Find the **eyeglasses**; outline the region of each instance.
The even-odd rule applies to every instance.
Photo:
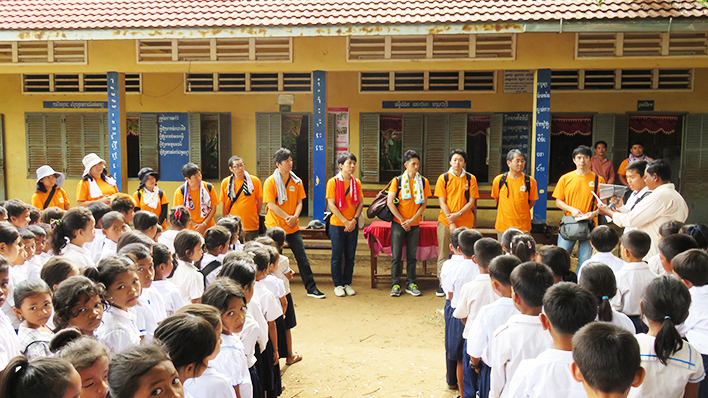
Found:
[[[526,160],[524,159],[516,159],[509,162],[511,163],[522,164],[526,162]]]
[[[243,163],[237,163],[232,166],[231,167],[235,169],[240,169],[245,167],[245,164]]]

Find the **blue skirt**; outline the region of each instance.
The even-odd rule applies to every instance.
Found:
[[[462,336],[464,328],[464,324],[462,324],[461,320],[453,317],[454,309],[449,305],[449,301],[446,301],[445,312],[445,319],[446,323],[445,332],[445,346],[447,359],[458,361],[463,360],[463,348],[464,340]]]
[[[482,367],[478,376],[478,385],[477,392],[479,398],[489,398],[490,384],[491,368],[487,364],[482,362]]]

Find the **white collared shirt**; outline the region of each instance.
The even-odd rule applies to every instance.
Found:
[[[236,398],[235,390],[227,378],[227,377],[216,371],[213,367],[209,365],[202,375],[196,378],[189,378],[184,383],[184,389],[195,398]]]
[[[165,231],[160,235],[157,242],[166,245],[171,253],[175,254],[174,244],[174,240],[176,236],[180,231],[170,229]]]
[[[573,361],[573,352],[554,349],[548,349],[535,358],[522,360],[509,384],[509,397],[516,398],[576,398],[587,397],[583,384],[574,380],[571,372],[570,365]]]
[[[140,344],[140,332],[136,324],[136,313],[134,309],[130,307],[127,311],[111,306],[104,312],[101,324],[96,330],[96,337],[114,354],[120,353],[127,347]]]
[[[703,355],[708,355],[708,285],[702,286],[694,286],[689,289],[692,301],[690,307],[688,316],[684,323],[678,326],[679,333],[686,336],[689,342]]]
[[[94,239],[90,242],[84,244],[83,247],[88,250],[89,250],[91,258],[94,263],[98,263],[101,258],[101,253],[106,237],[102,230],[103,229],[95,229]]]
[[[452,283],[458,266],[465,258],[461,255],[453,255],[450,259],[445,261],[442,265],[440,274],[441,286],[444,289],[446,300],[448,296],[448,293],[452,292]]]
[[[216,371],[226,376],[229,380],[232,386],[239,386],[240,394],[242,398],[251,398],[253,394],[253,390],[249,372],[246,354],[245,353],[245,346],[237,336],[221,334],[222,342],[220,351],[216,358],[209,362],[209,366],[213,366]]]
[[[262,281],[255,281],[253,289],[254,293],[251,301],[257,301],[260,305],[263,312],[263,315],[267,322],[271,322],[283,315],[283,311],[278,300],[275,296],[266,286]]]
[[[463,259],[463,261],[458,264],[455,270],[453,270],[454,274],[451,274],[452,280],[452,284],[451,282],[453,296],[451,300],[451,308],[456,309],[458,305],[460,296],[462,292],[462,288],[466,283],[470,282],[476,278],[476,276],[480,274],[478,265],[472,259]]]
[[[577,277],[579,281],[583,269],[588,263],[593,262],[599,262],[604,264],[611,268],[615,274],[625,266],[626,262],[620,258],[616,257],[613,253],[609,252],[597,252],[583,263],[581,267],[579,268]]]
[[[279,278],[283,282],[285,289],[286,295],[291,293],[289,279],[285,276],[285,272],[287,272],[290,270],[289,261],[288,257],[281,254],[279,258],[278,264],[278,268],[274,275]]]
[[[615,273],[617,284],[617,294],[610,300],[612,308],[627,315],[632,316],[641,314],[640,306],[640,302],[646,288],[657,275],[650,270],[646,262],[635,262],[627,264],[619,271]]]
[[[611,308],[612,314],[612,319],[610,323],[619,326],[628,331],[632,334],[637,334],[636,328],[634,324],[630,318],[626,315]],[[599,317],[596,317],[595,321],[599,321]]]
[[[650,257],[647,261],[649,269],[659,276],[667,275],[667,273],[663,266],[659,253],[658,253],[653,256]]]
[[[244,346],[244,352],[246,356],[248,369],[256,364],[255,351],[255,346],[260,337],[261,331],[259,323],[255,318],[251,312],[253,310],[249,310],[246,315],[244,326],[241,332],[237,335],[241,340]],[[248,308],[252,307],[249,302]]]
[[[100,252],[100,259],[102,259],[108,257],[109,255],[113,255],[117,254],[117,242],[112,241],[111,239],[105,238],[103,242],[103,246]]]
[[[182,260],[178,260],[172,278],[169,279],[179,287],[183,299],[187,304],[191,304],[192,300],[200,298],[203,294],[204,290],[204,279],[202,275],[193,264],[186,262]]]
[[[460,295],[457,307],[453,313],[454,317],[460,319],[466,318],[465,325],[463,332],[463,337],[468,340],[472,325],[481,308],[492,303],[500,298],[494,291],[491,284],[491,279],[489,274],[483,274],[479,273],[474,279],[463,286]]]
[[[15,304],[14,297],[14,287],[22,281],[21,276],[23,272],[16,270],[17,266],[10,265],[7,270],[8,276],[8,293],[2,306],[2,311],[6,316],[13,330],[17,330],[21,322],[13,310]]]
[[[86,268],[91,267],[95,267],[95,263],[91,256],[91,252],[87,249],[74,244],[69,242],[64,249],[62,256],[66,258],[76,265],[81,272]]]
[[[511,298],[507,297],[501,297],[496,301],[481,308],[472,325],[467,343],[467,351],[471,358],[480,358],[488,365],[490,364],[489,353],[489,343],[493,337],[494,331],[507,322],[513,315],[520,314],[519,310],[515,307]]]
[[[0,341],[3,341],[0,345],[0,368],[4,369],[13,358],[20,354],[20,344],[16,333],[9,318],[4,313],[0,312]]]
[[[151,289],[153,288],[162,295],[166,316],[171,315],[179,309],[187,304],[182,297],[180,289],[175,283],[170,280],[154,280]]]
[[[207,266],[214,261],[216,261],[220,264],[224,263],[223,262],[224,255],[219,255],[215,256],[209,253],[204,253],[200,265],[202,270]],[[210,272],[205,278],[207,287],[213,283],[217,278],[222,267],[222,265],[218,265],[215,269]]]
[[[543,329],[539,316],[534,316],[519,314],[513,316],[502,326],[495,331],[490,344],[489,356],[491,361],[490,394],[490,398],[509,397],[509,391],[508,386],[520,362],[525,359],[535,358],[542,352],[553,347],[552,335]]]
[[[161,295],[156,289],[152,287],[147,288],[143,288],[139,297],[138,305],[135,306],[136,312],[136,323],[141,334],[146,342],[152,340],[155,330],[160,322],[167,316],[166,313],[164,301]]]
[[[240,337],[246,347],[247,355],[249,351],[247,343],[254,340],[253,347],[257,342],[261,352],[265,350],[269,338],[268,333],[268,322],[264,316],[260,303],[252,298],[250,302],[247,305],[247,316],[243,331],[238,336]],[[247,328],[249,325],[248,318],[249,314],[258,326],[254,328]],[[250,334],[255,334],[255,340],[250,335]],[[249,367],[253,366],[249,359]]]

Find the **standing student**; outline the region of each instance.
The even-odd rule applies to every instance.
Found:
[[[619,235],[615,230],[607,226],[603,225],[594,228],[590,235],[590,242],[596,253],[593,255],[584,263],[577,268],[577,274],[580,278],[582,270],[587,263],[594,262],[598,262],[608,265],[615,273],[624,267],[625,263],[622,259],[618,258],[612,253],[619,242]]]
[[[474,213],[476,200],[479,196],[476,177],[466,171],[467,153],[461,149],[453,149],[449,156],[450,169],[438,177],[435,188],[435,196],[439,198],[440,210],[438,217],[437,236],[439,248],[437,266],[437,274],[440,279],[442,265],[450,256],[449,244],[452,231],[459,227],[473,228],[475,219]],[[438,289],[437,294],[443,293],[441,284]]]
[[[119,251],[119,255],[124,255],[129,257],[135,263],[136,273],[138,275],[141,287],[141,291],[138,300],[138,304],[134,307],[136,311],[136,324],[140,332],[142,341],[144,342],[152,340],[156,328],[161,321],[167,316],[164,299],[161,294],[157,289],[152,287],[155,269],[150,251],[145,245],[138,243],[132,243],[125,246]]]
[[[90,251],[83,246],[85,244],[93,241],[95,232],[95,222],[91,212],[85,208],[79,207],[71,209],[65,213],[61,220],[55,222],[52,234],[52,249],[55,255],[62,255],[78,266],[80,270],[90,267],[95,267]]]
[[[536,257],[536,243],[532,236],[524,234],[514,236],[510,245],[510,253],[515,256],[519,258],[522,262],[534,261]]]
[[[174,241],[177,234],[181,231],[187,228],[190,222],[190,213],[185,206],[175,206],[169,210],[169,220],[170,228],[161,234],[157,241],[167,246],[171,253],[175,253],[174,245]]]
[[[615,180],[615,170],[612,161],[606,158],[607,148],[607,142],[600,140],[595,143],[594,149],[596,154],[590,159],[590,170],[596,174],[604,178],[608,184],[613,184]]]
[[[597,321],[612,323],[624,328],[633,334],[637,333],[633,323],[628,316],[613,309],[611,305],[610,301],[617,293],[617,284],[614,271],[608,265],[598,262],[590,262],[586,264],[586,269],[579,279],[578,283],[587,289],[595,296],[598,305],[597,310]]]
[[[267,178],[264,184],[264,196],[263,200],[267,205],[268,210],[266,215],[265,226],[269,228],[276,226],[283,228],[286,232],[286,240],[297,261],[300,275],[309,297],[320,299],[326,297],[317,287],[305,249],[299,227],[299,218],[303,207],[302,200],[306,198],[303,182],[292,170],[293,164],[292,154],[287,148],[281,148],[274,154],[274,161],[276,168],[273,174]]]
[[[231,239],[231,232],[226,228],[222,226],[214,226],[206,231],[204,235],[205,248],[205,252],[199,263],[200,273],[203,274],[205,287],[207,287],[216,280],[222,266],[223,259],[228,250]]]
[[[553,273],[554,279],[554,284],[563,281],[577,283],[577,277],[575,273],[571,271],[571,260],[570,256],[566,250],[557,246],[548,245],[540,247],[535,261],[548,265]]]
[[[452,232],[451,237],[450,249],[453,254],[451,258],[445,262],[441,268],[440,279],[444,295],[446,299],[444,309],[445,333],[446,338],[445,342],[446,352],[446,379],[448,384],[448,388],[453,390],[459,388],[458,383],[462,381],[457,379],[457,360],[448,359],[447,341],[448,331],[452,326],[453,316],[452,317],[453,310],[451,306],[451,297],[454,277],[460,264],[464,259],[459,246],[459,235],[469,228],[463,227],[459,227]]]
[[[193,163],[187,163],[182,168],[182,172],[185,182],[175,191],[173,204],[176,206],[183,206],[189,211],[190,219],[187,224],[187,229],[197,231],[202,236],[206,230],[214,225],[214,218],[217,206],[220,203],[215,189],[212,184],[202,180],[202,174],[199,167]]]
[[[74,327],[86,336],[94,337],[94,333],[101,323],[105,309],[109,304],[102,298],[105,290],[103,285],[83,276],[73,276],[60,283],[54,293],[53,298],[54,315],[53,320],[55,327],[55,332],[70,327]]]
[[[329,233],[332,246],[331,263],[331,272],[334,285],[334,292],[337,297],[351,296],[355,295],[355,290],[351,287],[358,239],[359,221],[364,205],[363,194],[360,180],[353,176],[356,168],[357,158],[352,154],[347,152],[339,155],[336,162],[341,171],[327,182],[326,197],[332,216],[330,223]]]
[[[672,260],[678,255],[689,250],[699,248],[697,242],[690,236],[682,234],[675,234],[662,239],[659,243],[659,256],[661,267],[660,271],[657,275],[672,275],[673,271]]]
[[[84,168],[82,175],[82,179],[77,186],[77,204],[80,206],[87,206],[95,202],[101,202],[110,206],[111,197],[118,192],[115,179],[109,176],[105,170],[106,162],[93,152],[85,156],[82,160]]]
[[[495,177],[492,183],[492,191],[491,196],[496,199],[497,209],[495,227],[497,238],[501,241],[501,235],[510,228],[517,228],[526,234],[531,231],[531,210],[538,199],[537,183],[534,178],[525,174],[526,156],[519,149],[511,149],[507,155],[507,163],[509,171]]]
[[[70,207],[70,202],[67,193],[62,187],[65,180],[65,175],[59,172],[55,172],[50,165],[43,165],[36,170],[36,189],[31,199],[31,205],[41,210],[54,206],[67,211]]]
[[[628,185],[626,174],[626,168],[636,162],[640,161],[649,162],[653,160],[653,159],[645,154],[643,144],[638,141],[633,143],[630,147],[630,152],[629,157],[623,160],[620,165],[617,171],[619,178],[620,182],[624,185]]]
[[[92,338],[86,338],[77,329],[67,329],[58,333],[52,341],[51,348],[57,358],[60,358],[72,364],[78,373],[81,379],[81,393],[80,398],[105,398],[108,391],[108,382],[109,360],[107,351],[98,341]]]
[[[91,258],[95,265],[101,258],[101,252],[106,238],[103,232],[101,221],[104,215],[112,211],[109,205],[101,202],[95,202],[86,207],[91,213],[94,219],[95,224],[94,233],[94,237],[92,241],[84,244],[83,247],[89,250],[91,254]],[[54,223],[50,222],[50,226],[53,228]],[[62,210],[62,217],[57,218],[62,219],[64,213]],[[49,217],[55,219],[54,217]]]
[[[420,156],[413,150],[409,150],[404,153],[403,157],[405,172],[391,181],[386,204],[394,216],[391,226],[391,242],[392,258],[391,263],[392,289],[390,295],[395,298],[401,295],[401,278],[402,254],[404,243],[406,247],[406,292],[414,296],[420,296],[421,292],[416,282],[417,251],[420,231],[419,225],[429,197],[432,196],[428,180],[419,173],[420,163]]]
[[[140,184],[137,191],[133,194],[133,198],[136,204],[134,211],[142,210],[150,212],[154,214],[158,217],[158,224],[163,226],[163,229],[167,227],[166,221],[168,214],[168,209],[169,201],[164,191],[158,188],[156,184],[160,177],[159,173],[155,172],[152,168],[144,167],[138,173],[138,177]]]
[[[153,247],[152,252],[153,262],[155,271],[152,285],[162,296],[165,307],[165,313],[167,316],[171,315],[186,304],[182,297],[180,288],[170,280],[167,279],[171,274],[173,270],[173,260],[172,255],[166,245],[157,242]]]
[[[223,204],[222,209],[222,213],[223,217],[230,215],[240,216],[243,226],[244,233],[243,235],[244,241],[249,241],[253,240],[258,236],[259,224],[259,214],[262,208],[263,202],[263,192],[261,180],[256,176],[252,176],[246,171],[244,160],[238,156],[232,156],[228,161],[229,170],[232,174],[221,182],[221,193],[220,200]]]
[[[170,280],[180,288],[183,300],[187,303],[198,303],[204,291],[204,278],[195,264],[202,259],[204,240],[200,234],[194,231],[182,230],[175,239],[175,252],[173,256],[173,265],[175,269]]]
[[[52,339],[53,333],[46,325],[50,318],[53,311],[51,293],[48,285],[40,279],[24,280],[15,287],[14,296],[15,305],[14,310],[17,316],[22,322],[19,327],[18,334],[18,338],[20,342],[20,351],[30,360],[37,358],[51,356],[49,348],[49,343]]]

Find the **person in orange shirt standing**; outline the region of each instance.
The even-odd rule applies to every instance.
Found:
[[[526,159],[525,155],[518,149],[511,149],[507,155],[508,173],[500,174],[493,179],[491,196],[496,199],[497,207],[497,213],[495,227],[500,243],[502,234],[509,228],[516,228],[527,234],[531,229],[531,209],[538,198],[537,181],[532,177],[524,174]]]
[[[214,218],[216,211],[216,207],[220,203],[215,189],[212,184],[202,180],[202,175],[198,165],[192,163],[188,163],[183,166],[181,171],[186,182],[177,189],[174,194],[174,206],[184,205],[190,213],[191,218],[187,226],[188,229],[193,230],[203,235],[206,230],[215,225]]]
[[[428,197],[432,196],[428,180],[418,173],[420,165],[420,156],[413,150],[407,150],[403,156],[404,166],[406,170],[401,176],[396,177],[391,181],[386,204],[394,216],[391,226],[391,242],[392,258],[391,263],[392,285],[391,296],[398,297],[401,293],[401,264],[403,245],[405,241],[407,259],[406,292],[414,296],[420,296],[421,293],[416,282],[417,251],[420,231],[419,224],[422,215],[427,206]]]
[[[261,181],[258,177],[250,175],[245,169],[245,162],[238,156],[232,156],[228,162],[229,168],[232,173],[232,175],[224,179],[221,184],[221,194],[220,199],[223,204],[222,208],[223,216],[236,215],[241,218],[243,229],[243,242],[247,242],[257,238],[259,229],[259,214],[261,210],[263,202],[263,193]]]
[[[67,193],[62,187],[65,180],[65,175],[59,172],[55,172],[50,165],[44,165],[36,170],[37,179],[36,188],[36,192],[32,195],[31,202],[32,206],[36,207],[43,210],[49,207],[57,207],[63,210],[69,210],[70,204]]]
[[[267,178],[264,184],[264,201],[267,205],[268,210],[266,215],[265,224],[267,228],[276,227],[284,228],[286,235],[286,240],[297,261],[300,275],[309,297],[318,298],[324,298],[325,294],[317,289],[315,281],[305,249],[299,227],[299,218],[303,206],[302,201],[306,196],[303,184],[300,178],[292,172],[293,163],[291,151],[285,148],[281,148],[273,155],[276,169],[272,175]]]
[[[466,171],[467,153],[461,149],[455,149],[451,151],[449,159],[450,169],[438,177],[435,189],[435,196],[439,198],[440,209],[437,228],[438,250],[437,275],[440,276],[442,265],[450,256],[451,231],[459,227],[473,228],[475,217],[473,212],[476,200],[479,196],[477,181],[475,176]],[[445,295],[440,285],[435,295],[441,297]]]
[[[617,172],[621,183],[626,186],[629,186],[626,178],[626,167],[634,162],[641,160],[648,162],[654,160],[648,156],[644,152],[644,147],[642,143],[637,141],[632,144],[630,148],[630,153],[628,158],[623,160],[620,165]]]
[[[101,202],[110,205],[112,195],[118,193],[115,179],[109,176],[105,170],[106,162],[93,152],[85,156],[82,160],[84,168],[82,179],[77,186],[77,205],[86,207],[95,202]]]
[[[331,263],[331,270],[335,295],[339,297],[356,295],[354,289],[350,286],[352,282],[358,235],[358,221],[364,206],[363,193],[360,180],[353,176],[356,166],[357,158],[349,152],[338,155],[337,163],[341,171],[327,182],[326,189],[326,198],[332,215],[330,221],[329,234],[332,246]],[[344,265],[342,268],[342,259],[344,255]]]
[[[159,174],[149,167],[145,167],[138,172],[138,176],[140,183],[138,190],[133,194],[133,198],[136,204],[134,211],[136,212],[140,210],[148,211],[154,214],[158,217],[158,222],[165,230],[167,226],[166,221],[168,214],[168,207],[169,201],[163,191],[157,187],[156,183],[160,178]]]

